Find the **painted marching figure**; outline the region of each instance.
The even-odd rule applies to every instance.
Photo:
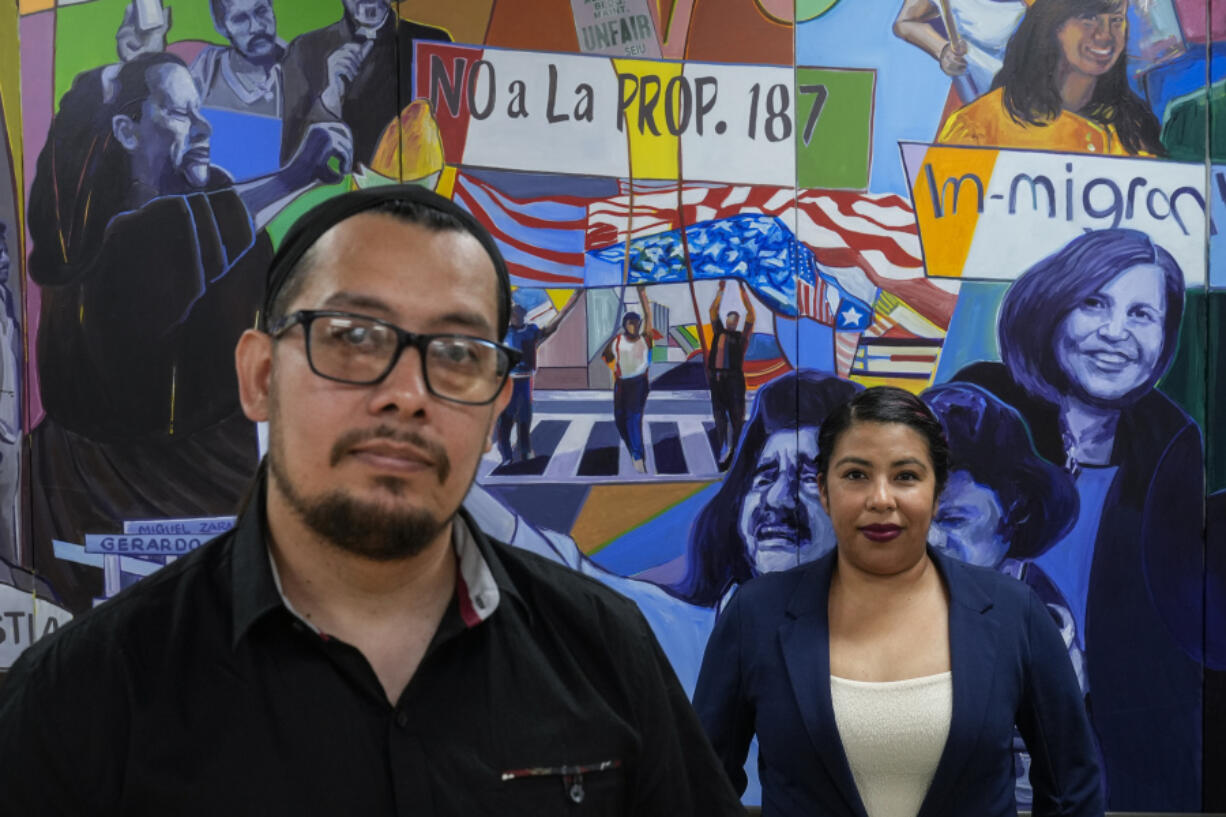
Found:
[[[641,473],[646,473],[645,449],[642,431],[643,414],[649,390],[649,369],[653,329],[650,303],[643,285],[637,287],[643,314],[627,311],[622,320],[622,330],[609,341],[602,354],[603,360],[614,365],[614,419],[619,433],[630,455],[635,469]]]
[[[738,331],[740,313],[730,310],[722,322],[719,314],[726,282],[722,280],[718,284],[717,294],[711,305],[709,314],[712,330],[710,350],[707,362],[712,406],[720,452],[719,469],[724,472],[730,464],[744,423],[746,386],[743,368],[745,355],[752,336],[755,320],[754,308],[744,283],[738,282],[741,300],[744,305],[746,318],[743,330]]]
[[[513,388],[511,400],[498,419],[498,446],[503,465],[509,464],[515,459],[511,444],[511,428],[516,428],[519,459],[525,461],[535,458],[530,439],[533,411],[533,379],[536,369],[536,355],[538,346],[556,332],[565,317],[581,300],[575,295],[546,326],[540,327],[526,320],[526,309],[520,304],[512,305],[509,327],[504,338],[504,344],[519,351],[523,357],[509,372]]]

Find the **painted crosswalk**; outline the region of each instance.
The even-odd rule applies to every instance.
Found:
[[[615,482],[712,480],[720,477],[716,462],[714,422],[709,417],[692,414],[648,414],[642,423],[646,455],[646,473],[637,472],[616,430],[612,413],[563,414],[538,411],[534,416],[531,430],[533,459],[503,465],[496,447],[483,458],[478,471],[478,480],[483,484],[577,483],[594,484]]]

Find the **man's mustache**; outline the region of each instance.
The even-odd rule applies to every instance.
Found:
[[[807,542],[812,537],[807,515],[794,510],[790,511],[773,509],[767,509],[754,514],[751,527],[757,537],[762,529],[767,527],[787,529],[793,533],[793,538],[796,543]]]
[[[353,429],[341,435],[334,444],[330,453],[330,465],[335,466],[356,446],[373,439],[384,439],[408,444],[421,451],[432,460],[440,483],[445,482],[450,473],[450,462],[446,450],[439,444],[429,440],[415,431],[408,429],[395,429],[389,426],[379,426],[372,429]]]

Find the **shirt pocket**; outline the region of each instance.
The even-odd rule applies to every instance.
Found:
[[[515,768],[503,771],[500,776],[502,799],[509,809],[504,814],[530,817],[546,817],[550,815],[619,815],[625,812],[626,784],[622,761],[616,758],[592,762],[559,765]]]

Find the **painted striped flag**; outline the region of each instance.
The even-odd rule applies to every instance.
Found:
[[[588,206],[586,250],[598,250],[619,243],[676,229],[683,223],[688,225],[744,213],[767,212],[760,208],[737,206],[737,197],[729,192],[762,188],[731,188],[726,185],[705,185],[689,183],[626,181],[618,183],[623,194],[593,202]]]
[[[837,278],[815,264],[811,251],[799,256],[803,263],[797,273],[797,315],[808,317],[842,331],[860,331],[871,325],[873,310],[869,304],[847,292]]]
[[[883,290],[874,303],[874,310],[876,317],[872,326],[868,328],[868,333],[875,337],[891,336],[896,337],[912,337],[934,339],[944,339],[945,330],[929,321],[919,314],[900,298],[892,293]]]
[[[893,337],[861,337],[850,373],[867,377],[886,378],[929,379],[935,369],[942,344],[941,339]]]
[[[815,253],[818,264],[825,268],[841,268],[840,283],[843,289],[866,302],[872,302],[871,291],[877,289],[868,273],[885,281],[924,278],[922,256],[913,208],[905,197],[895,194],[871,194],[846,191],[800,190],[785,187],[687,183],[656,190],[657,183],[624,182],[622,195],[594,202],[588,208],[586,247],[590,250],[676,228],[681,222],[688,225],[748,213],[761,213],[779,218]]]
[[[863,333],[856,331],[846,332],[836,331],[834,352],[835,356],[836,372],[840,377],[849,378],[852,370],[859,345]]]
[[[846,292],[837,278],[823,269],[817,269],[817,281],[824,291],[825,296],[822,300],[822,311],[811,313],[800,306],[800,313],[834,328],[834,352],[836,373],[844,377],[849,376],[862,332],[871,325],[874,315],[873,307]],[[798,298],[800,289],[808,284],[802,278],[798,278]]]
[[[771,286],[773,309],[810,318],[835,329],[836,366],[841,373],[894,371],[900,376],[918,376],[914,355],[887,354],[865,346],[873,337],[892,336],[908,339],[934,339],[938,350],[944,329],[919,314],[891,290],[892,285],[926,286],[913,209],[903,196],[785,188],[774,186],[620,180],[618,196],[595,200],[565,196],[514,198],[471,174],[460,171],[453,197],[492,231],[518,286],[582,286],[585,280],[585,256],[620,245],[689,227],[758,213],[776,218],[786,234],[800,237],[792,256],[795,305],[775,302],[780,295],[787,299],[789,287]],[[705,263],[700,247],[691,247],[691,264]]]
[[[863,333],[884,317],[872,307],[886,295],[892,323],[932,326],[887,290],[902,281],[912,288],[926,285],[914,213],[907,198],[894,194],[877,195],[843,191],[797,190],[784,187],[637,181],[620,183],[621,195],[594,203],[589,208],[586,246],[592,250],[675,230],[678,223],[692,224],[757,212],[778,218],[805,251],[794,252],[795,313],[834,328],[835,369],[845,377],[851,373]]]
[[[513,283],[518,286],[581,286],[584,279],[584,252],[588,199],[563,196],[525,199],[513,198],[470,174],[460,171],[455,185],[453,199],[489,229],[506,261]]]
[[[818,264],[845,267],[851,258],[846,251],[853,251],[862,256],[875,274],[887,279],[909,279],[923,277],[922,253],[913,209],[905,198],[896,194],[868,194],[845,191],[800,190],[797,196],[795,210],[797,235],[816,252]]]
[[[803,277],[799,277],[797,283],[797,311],[799,315],[812,318],[821,323],[833,326],[835,321],[835,312],[838,307],[838,298],[837,291],[827,286],[825,281],[820,277],[814,282],[807,281]]]

